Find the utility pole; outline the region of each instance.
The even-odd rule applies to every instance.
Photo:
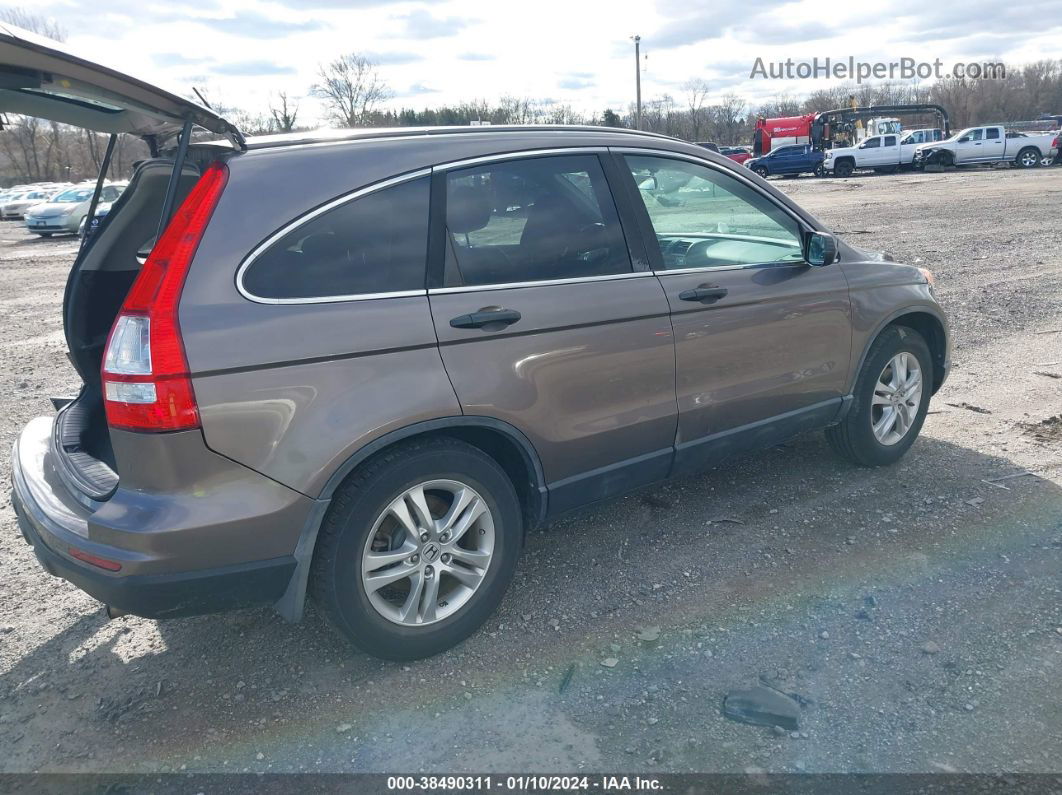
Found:
[[[635,45],[636,73],[636,101],[635,128],[640,130],[642,125],[641,121],[642,113],[641,93],[640,72],[640,35],[634,35],[632,38]]]

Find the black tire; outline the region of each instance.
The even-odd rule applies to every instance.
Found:
[[[769,174],[769,172],[767,168],[763,166],[756,166],[751,170],[755,173],[762,178],[766,179]]]
[[[513,486],[502,468],[489,456],[472,446],[455,439],[440,438],[399,444],[357,468],[337,490],[320,529],[310,575],[310,593],[336,627],[355,646],[372,655],[391,660],[413,660],[437,654],[461,642],[478,629],[499,605],[512,579],[523,543],[523,525],[519,501]],[[368,537],[378,517],[394,499],[411,486],[431,479],[455,479],[470,486],[482,496],[493,516],[495,533],[493,556],[482,581],[462,609],[439,621],[418,627],[388,621],[370,602],[361,578],[362,558]]]
[[[868,467],[884,466],[894,463],[904,455],[917,438],[927,413],[933,376],[932,358],[926,342],[918,332],[905,326],[889,326],[872,343],[858,376],[853,394],[853,403],[844,419],[839,424],[826,428],[826,438],[835,452],[855,464]],[[872,427],[872,400],[877,379],[893,356],[902,352],[908,352],[917,358],[922,375],[922,398],[913,422],[904,437],[892,445],[883,444],[875,437]]]
[[[855,169],[849,161],[843,161],[836,164],[834,168],[834,172],[837,177],[844,178],[850,177]]]
[[[49,232],[39,232],[35,234],[37,234],[42,238],[49,238],[51,237],[53,233]]]
[[[1019,168],[1034,168],[1039,167],[1042,156],[1039,150],[1033,147],[1027,147],[1019,152],[1015,161],[1015,165]]]

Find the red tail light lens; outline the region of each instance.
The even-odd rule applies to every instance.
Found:
[[[208,167],[176,212],[160,238],[156,243],[127,295],[110,333],[101,374],[108,425],[119,429],[156,432],[199,428],[199,416],[179,327],[178,306],[188,269],[227,181],[228,169],[223,163],[215,163]]]

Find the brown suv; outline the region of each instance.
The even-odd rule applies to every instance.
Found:
[[[86,242],[71,270],[63,311],[70,356],[85,385],[57,414],[30,422],[15,445],[13,500],[22,530],[44,567],[120,611],[161,618],[266,602],[297,621],[308,591],[353,643],[380,657],[415,658],[444,650],[472,633],[498,605],[514,573],[525,532],[559,514],[819,427],[848,459],[864,465],[891,464],[908,450],[949,367],[947,327],[925,271],[850,247],[763,180],[700,146],[623,129],[546,127],[369,130],[322,138],[291,136],[249,142],[212,112],[124,76],[8,34],[0,37],[0,64],[17,67],[25,86],[0,89],[0,110],[30,112],[97,130],[143,134],[157,155],[139,165],[125,193]],[[198,144],[190,134],[196,124],[229,139]]]

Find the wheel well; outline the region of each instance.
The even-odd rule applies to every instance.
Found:
[[[835,166],[844,163],[854,166],[855,162],[854,157],[850,156],[842,156],[835,161]]]
[[[377,449],[343,475],[344,480],[368,461],[386,453],[396,445],[424,439],[445,438],[460,440],[477,448],[488,455],[498,463],[512,482],[520,502],[524,520],[525,530],[537,526],[545,512],[544,490],[539,468],[524,445],[505,432],[488,426],[455,424],[427,429],[404,435]]]
[[[885,328],[900,326],[910,328],[918,332],[926,341],[933,359],[933,393],[938,390],[943,380],[944,374],[944,366],[947,348],[945,332],[941,323],[936,317],[931,314],[922,312],[915,312],[900,316],[889,323]]]

